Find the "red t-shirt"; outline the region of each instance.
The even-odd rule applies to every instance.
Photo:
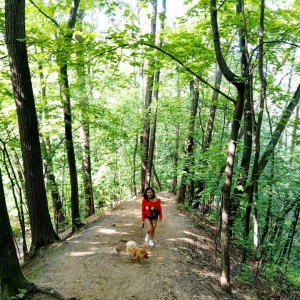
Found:
[[[146,217],[151,217],[154,215],[150,212],[153,211],[157,211],[158,215],[160,220],[162,220],[162,216],[161,201],[160,199],[156,199],[158,200],[154,202],[151,202],[144,198],[142,201],[142,221],[143,223]]]

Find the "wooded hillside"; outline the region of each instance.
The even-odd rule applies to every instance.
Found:
[[[9,299],[21,288],[28,290],[32,287],[22,275],[12,237],[22,236],[25,261],[40,248],[59,240],[58,232],[70,228],[74,233],[82,224],[82,219],[107,207],[141,194],[149,185],[158,191],[167,191],[176,194],[178,205],[186,209],[194,210],[219,226],[220,234],[216,241],[221,247],[222,266],[220,284],[227,293],[231,295],[230,248],[240,249],[242,262],[239,276],[241,281],[251,284],[261,275],[281,298],[288,288],[290,295],[300,289],[299,264],[300,240],[297,234],[300,208],[299,125],[300,71],[300,45],[299,2],[294,0],[272,1],[134,0],[82,1],[0,0],[3,13],[0,17],[1,30],[0,111],[0,147],[1,151],[0,210],[1,214],[0,227],[0,299]]]

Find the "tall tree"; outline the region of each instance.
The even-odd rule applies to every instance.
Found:
[[[293,98],[283,112],[281,117],[275,130],[264,152],[257,163],[256,167],[252,173],[251,180],[249,184],[246,189],[246,193],[248,194],[248,203],[245,216],[245,227],[244,231],[245,239],[249,238],[250,230],[250,217],[252,208],[253,198],[257,189],[257,185],[260,177],[262,173],[267,165],[275,150],[278,142],[282,133],[287,125],[288,122],[294,110],[297,106],[299,102],[300,98],[300,85],[298,85],[297,89],[294,94]],[[243,261],[247,260],[246,259],[246,249],[244,249],[243,257]],[[286,209],[292,210],[291,203],[284,208]]]
[[[143,135],[141,138],[141,151],[142,155],[141,164],[141,193],[145,190],[150,183],[152,163],[151,162],[153,157],[149,158],[150,138],[150,133],[151,125],[150,127],[151,105],[153,96],[154,78],[155,74],[154,69],[154,62],[152,58],[149,58],[148,73],[146,83],[145,99],[144,108],[144,124]],[[155,43],[157,19],[157,0],[154,0],[152,9],[151,22],[150,40],[154,46]]]
[[[68,23],[68,28],[67,32],[64,37],[63,47],[60,49],[61,53],[58,58],[58,64],[60,68],[60,81],[63,100],[64,116],[65,133],[67,154],[69,169],[71,192],[71,201],[72,223],[72,227],[73,231],[81,225],[80,217],[79,204],[79,200],[78,183],[76,163],[75,153],[73,140],[72,125],[71,99],[69,86],[68,71],[68,61],[70,57],[69,51],[67,50],[70,46],[73,34],[73,30],[76,23],[77,14],[79,6],[80,0],[74,0],[72,3],[72,7],[70,13]],[[66,55],[62,55],[62,53],[66,53]]]
[[[248,66],[247,59],[245,54],[246,48],[245,42],[246,36],[245,24],[242,24],[239,35],[240,39],[239,44],[241,54],[240,59],[240,64],[242,75],[240,76],[233,73],[229,68],[222,53],[217,14],[218,14],[217,1],[215,0],[210,0],[211,22],[215,52],[219,67],[225,78],[237,88],[237,99],[235,105],[228,149],[225,172],[225,180],[222,189],[223,200],[222,207],[221,239],[222,265],[221,286],[227,293],[231,294],[230,274],[229,233],[229,224],[231,209],[231,192],[234,164],[239,130],[244,108],[246,83],[248,78],[247,74]],[[237,8],[237,12],[241,12],[243,5],[242,1],[238,1]],[[244,80],[240,80],[240,78],[244,78]]]
[[[199,96],[199,82],[197,78],[193,78],[190,82],[191,103],[191,107],[189,119],[189,124],[188,135],[185,152],[185,159],[184,168],[177,200],[180,203],[184,203],[186,199],[186,192],[188,191],[190,195],[188,200],[192,201],[194,192],[194,182],[192,178],[192,172],[194,163],[194,159],[193,155],[194,151],[194,138],[195,122],[198,108]],[[190,184],[188,189],[188,180],[190,180]]]
[[[91,158],[90,139],[89,104],[89,97],[87,92],[86,81],[86,69],[84,63],[83,65],[85,52],[84,48],[83,39],[81,35],[77,34],[75,39],[78,41],[79,47],[83,50],[77,52],[78,67],[77,70],[77,78],[79,89],[78,94],[80,98],[81,112],[81,138],[82,160],[83,182],[84,195],[85,205],[85,210],[87,217],[95,213],[94,200],[92,178],[91,171],[92,173]],[[80,22],[80,26],[82,30],[82,21],[84,14],[83,10],[78,13],[78,18]],[[90,69],[88,66],[87,71],[88,75],[90,75]]]
[[[157,65],[157,58],[156,60],[156,68],[154,73],[153,92],[153,106],[152,121],[150,127],[150,132],[149,147],[147,165],[146,179],[145,181],[148,187],[151,183],[152,169],[156,178],[158,179],[157,174],[154,171],[154,167],[153,162],[156,136],[157,116],[157,108],[159,95],[160,69]],[[162,41],[163,32],[165,24],[166,12],[166,0],[162,0],[162,11],[160,14],[160,19],[161,23],[160,28],[160,32],[158,35],[158,44],[157,42],[158,47],[162,47],[163,42]],[[160,186],[159,181],[160,180],[156,180],[158,181],[158,186]]]
[[[258,174],[258,166],[260,154],[260,140],[262,123],[263,119],[264,109],[266,98],[266,94],[267,82],[264,73],[264,67],[263,63],[264,57],[264,25],[265,5],[264,0],[261,0],[260,9],[260,19],[259,42],[260,47],[259,50],[259,66],[258,64],[260,82],[261,86],[260,93],[259,109],[258,118],[256,125],[256,129],[254,134],[254,145],[255,149],[254,160],[252,170],[253,191],[257,191],[258,186],[258,182],[257,178]],[[253,118],[252,114],[253,110],[248,101],[246,101],[245,107],[248,112],[249,113],[245,112],[245,120],[246,124],[245,128],[245,134],[244,153],[242,161],[242,167],[244,171],[244,175],[242,179],[243,188],[245,188],[246,183],[249,169],[251,153],[252,143],[252,129],[253,123],[252,118]],[[249,235],[250,218],[249,209],[251,212],[251,208],[253,200],[253,194],[252,192],[249,198],[248,196],[248,204],[246,209],[245,224],[245,231],[244,236],[247,238]],[[243,247],[242,261],[246,263],[246,249],[247,248]],[[257,236],[258,232],[256,229],[257,234],[254,236]]]
[[[49,213],[43,171],[42,160],[36,111],[27,54],[25,27],[25,0],[6,0],[5,6],[6,43],[8,51],[12,82],[14,95],[18,118],[22,154],[24,169],[26,196],[29,213],[32,238],[31,249],[33,251],[43,246],[51,243],[59,239],[53,229]]]
[[[63,205],[61,199],[58,187],[54,170],[53,157],[53,152],[51,142],[49,136],[41,136],[41,149],[45,167],[45,172],[47,180],[47,187],[51,192],[52,203],[53,209],[54,221],[56,233],[58,233],[59,225],[65,218],[63,209]],[[39,76],[41,87],[41,93],[40,91],[42,101],[44,105],[47,105],[47,93],[46,86],[44,83],[45,80],[43,66],[41,61],[39,61]],[[49,110],[46,109],[43,113],[44,120],[49,120]],[[36,55],[38,55],[36,48],[35,49]]]

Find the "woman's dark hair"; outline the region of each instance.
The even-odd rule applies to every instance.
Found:
[[[143,195],[143,196],[145,199],[149,199],[147,195],[147,191],[151,190],[153,194],[153,196],[151,197],[155,198],[156,196],[154,191],[153,188],[149,187],[147,187],[144,192]]]

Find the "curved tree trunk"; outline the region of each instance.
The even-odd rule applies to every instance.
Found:
[[[230,294],[232,293],[231,289],[230,278],[229,231],[229,223],[231,212],[231,192],[234,163],[236,152],[236,142],[237,144],[239,130],[244,108],[244,104],[246,95],[246,87],[245,83],[238,80],[239,76],[235,75],[228,67],[222,53],[218,26],[217,11],[218,13],[216,0],[210,0],[211,22],[215,52],[219,67],[225,78],[237,88],[237,98],[233,118],[227,156],[225,172],[225,180],[222,188],[223,198],[222,212],[221,229],[221,240],[222,262],[222,266],[221,285],[223,290]],[[247,79],[248,64],[246,57],[246,46],[245,41],[246,35],[245,24],[243,24],[239,33],[240,40],[241,62],[242,77]],[[239,0],[237,11],[240,12],[243,8],[242,4]]]

